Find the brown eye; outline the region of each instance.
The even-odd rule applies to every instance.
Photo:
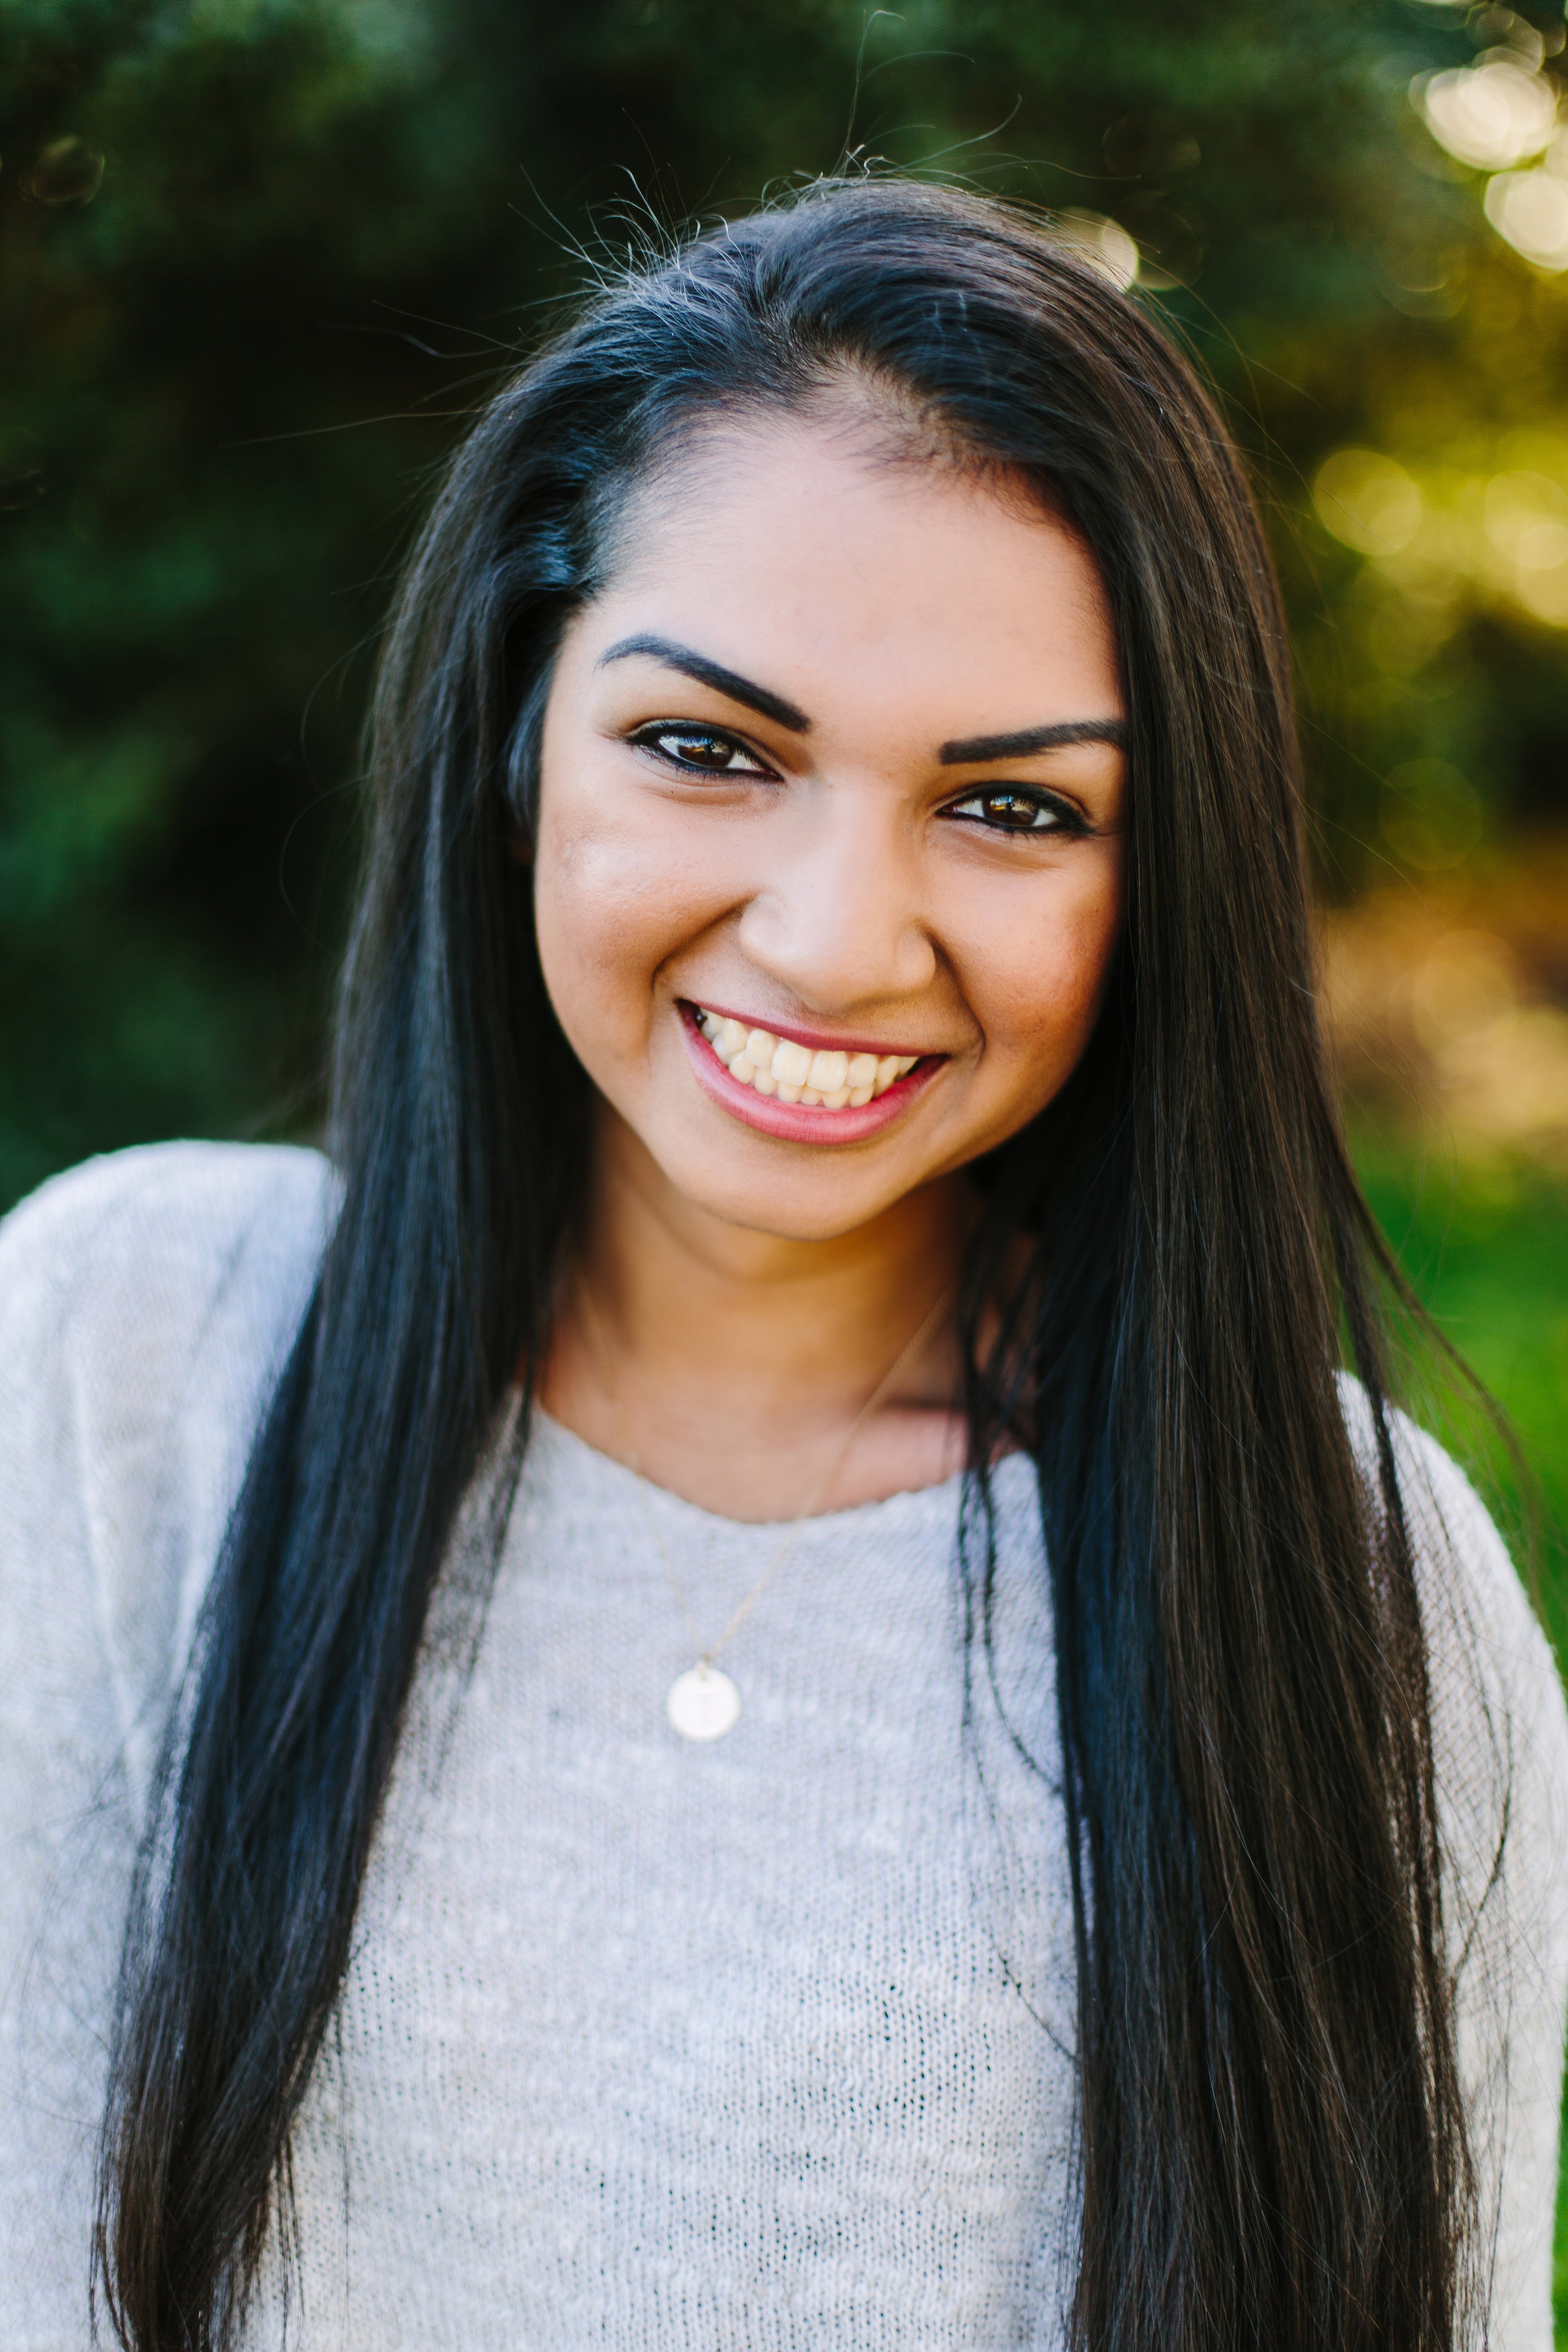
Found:
[[[986,821],[1005,825],[1010,829],[1030,829],[1055,822],[1049,810],[1045,805],[1016,794],[997,793],[984,796],[983,806]]]
[[[637,740],[673,764],[710,774],[756,775],[766,773],[732,738],[709,730],[663,727],[645,730]]]
[[[1079,831],[1067,809],[1047,795],[1002,787],[993,791],[976,793],[952,806],[947,813],[950,816],[979,822],[989,828],[1012,834]]]

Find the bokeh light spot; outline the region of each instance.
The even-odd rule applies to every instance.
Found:
[[[1554,272],[1568,268],[1568,184],[1554,170],[1544,169],[1500,173],[1489,184],[1484,200],[1486,214],[1493,227],[1525,258],[1542,269]]]
[[[1487,486],[1484,503],[1485,526],[1489,541],[1510,561],[1527,570],[1548,570],[1568,560],[1568,492],[1554,481],[1534,471],[1496,476]]]
[[[1120,224],[1102,215],[1072,208],[1058,215],[1058,230],[1063,241],[1093,263],[1122,291],[1131,286],[1139,277],[1140,258],[1137,243]]]
[[[1479,169],[1502,170],[1542,151],[1550,141],[1556,122],[1556,98],[1551,83],[1521,63],[1493,52],[1468,68],[1455,68],[1415,79],[1411,93],[1432,134],[1451,155]]]
[[[1425,506],[1419,488],[1403,467],[1379,452],[1352,446],[1331,455],[1318,470],[1312,492],[1320,520],[1333,537],[1359,551],[1376,556],[1394,554],[1409,543],[1420,527]]]
[[[1554,627],[1568,628],[1568,562],[1545,570],[1519,569],[1514,586],[1514,593],[1518,602],[1536,618]]]
[[[98,194],[103,176],[105,157],[80,138],[70,136],[53,141],[42,150],[22,184],[26,194],[37,203],[50,206],[89,204]]]

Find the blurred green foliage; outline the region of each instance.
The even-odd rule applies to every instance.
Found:
[[[1477,10],[1427,0],[913,0],[895,15],[840,0],[11,0],[0,22],[0,1201],[89,1150],[171,1131],[252,1132],[309,1122],[334,937],[353,856],[356,726],[386,584],[430,474],[473,404],[583,278],[663,224],[750,203],[766,186],[863,154],[1118,219],[1142,247],[1144,280],[1226,390],[1270,518],[1300,635],[1324,879],[1343,890],[1379,864],[1556,807],[1568,756],[1568,634],[1456,559],[1437,584],[1325,530],[1308,492],[1321,461],[1347,444],[1389,454],[1438,504],[1526,430],[1564,439],[1568,300],[1486,226],[1478,176],[1446,156],[1412,110],[1411,77],[1521,43],[1549,80],[1562,69],[1557,0]]]

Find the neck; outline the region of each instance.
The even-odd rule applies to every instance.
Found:
[[[604,1452],[633,1461],[658,1483],[731,1517],[762,1519],[794,1514],[878,1384],[956,1276],[975,1207],[963,1179],[944,1179],[907,1196],[865,1225],[826,1240],[801,1240],[737,1228],[678,1195],[633,1133],[611,1114],[601,1122],[592,1192],[580,1242],[578,1281],[565,1291],[542,1397],[548,1410]],[[864,1428],[820,1505],[830,1509],[940,1480],[963,1464],[951,1318],[941,1315]]]

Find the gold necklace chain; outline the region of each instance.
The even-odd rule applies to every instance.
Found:
[[[947,1305],[954,1286],[946,1286],[858,1410],[826,1470],[718,1637],[705,1646],[651,1504],[602,1319],[585,1273],[578,1278],[604,1387],[615,1412],[645,1521],[697,1654],[696,1666],[678,1679],[668,1698],[667,1711],[675,1728],[691,1739],[719,1737],[731,1727],[740,1712],[739,1695],[730,1678],[717,1671],[717,1659],[746,1621],[796,1545],[805,1523],[839,1475],[862,1428],[883,1402]]]

